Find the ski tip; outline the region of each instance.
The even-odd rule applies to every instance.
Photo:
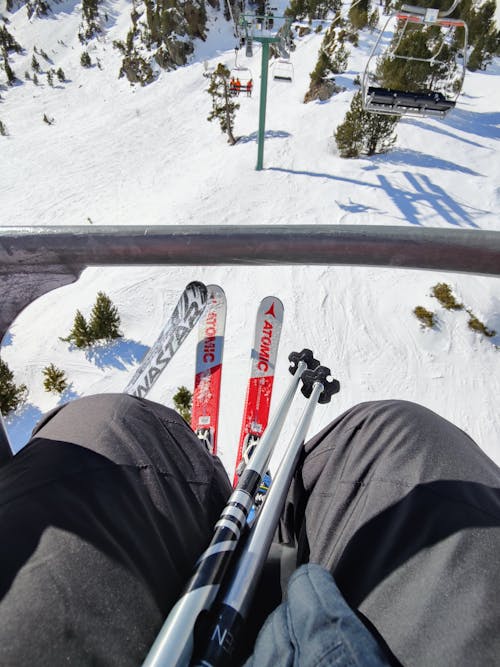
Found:
[[[204,283],[200,281],[195,280],[190,282],[189,282],[185,289],[198,290],[203,294],[207,294],[207,287]]]
[[[205,287],[207,288],[208,297],[211,298],[217,297],[218,298],[225,299],[225,293],[222,287],[218,285],[214,284],[209,284]]]
[[[282,320],[284,311],[284,307],[282,301],[278,297],[272,296],[266,296],[261,301],[259,310],[265,315],[269,315],[277,320]]]

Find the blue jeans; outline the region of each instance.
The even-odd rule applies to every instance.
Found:
[[[286,666],[315,667],[348,667],[352,666],[381,667],[388,665],[382,651],[374,638],[346,603],[329,572],[319,565],[309,564],[300,567],[290,578],[287,599],[268,618],[259,635],[252,655],[245,664],[245,667],[282,667]]]

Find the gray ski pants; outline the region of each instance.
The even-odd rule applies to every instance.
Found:
[[[119,394],[84,398],[51,412],[38,426],[30,444],[0,470],[0,666],[5,667],[76,665],[140,666],[165,617],[179,595],[196,560],[211,538],[212,530],[231,488],[221,463],[207,454],[185,423],[173,411],[148,401]],[[497,561],[500,548],[500,471],[465,434],[430,411],[410,403],[387,400],[353,407],[308,443],[288,498],[280,533],[285,540],[298,539],[298,563],[312,561],[329,569],[348,603],[396,661],[419,666],[500,664],[500,578]]]

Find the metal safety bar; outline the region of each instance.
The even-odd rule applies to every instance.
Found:
[[[334,225],[286,225],[208,226],[108,226],[88,228],[80,226],[68,227],[0,227],[0,339],[21,310],[38,297],[56,288],[75,281],[87,266],[171,265],[209,266],[220,265],[353,265],[414,268],[500,276],[500,231],[434,229],[399,226]]]

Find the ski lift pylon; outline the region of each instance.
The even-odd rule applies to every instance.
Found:
[[[451,9],[444,13],[434,8],[411,7],[406,5],[389,17],[379,35],[368,59],[362,79],[362,90],[363,108],[367,111],[379,114],[444,117],[455,106],[462,87],[466,69],[467,45],[468,32],[466,22],[446,17],[457,5],[459,0],[456,0]],[[385,58],[410,63],[418,63],[420,68],[427,62],[429,75],[411,90],[387,87],[378,71],[380,64]],[[404,49],[409,45],[403,40],[407,30],[425,30],[431,26],[439,27],[439,36],[435,35],[429,41],[429,55],[423,57]],[[381,40],[391,20],[398,25],[388,50],[381,47]],[[460,48],[456,45],[461,33]]]
[[[282,58],[278,58],[274,63],[272,67],[272,72],[273,80],[292,82],[294,74],[293,66],[289,59]]]

